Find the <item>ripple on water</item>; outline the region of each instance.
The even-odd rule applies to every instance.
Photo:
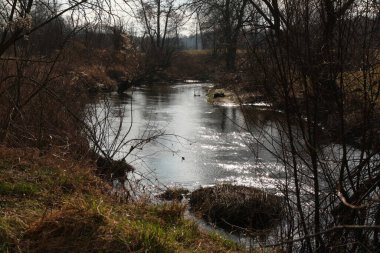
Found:
[[[250,173],[249,167],[250,169],[250,164],[246,163],[241,164],[239,163],[219,163],[216,165],[220,168],[224,169],[228,171],[233,171],[237,173],[243,174],[247,174]]]
[[[255,177],[243,175],[239,175],[241,176],[230,176],[222,179],[218,179],[217,182],[220,183],[229,183],[239,185],[241,185],[263,189],[272,190],[278,190],[281,185],[281,180],[277,179],[270,178],[264,177]]]
[[[241,105],[234,103],[221,103],[219,104],[218,105],[218,106],[225,107],[238,107]]]
[[[284,173],[280,166],[270,163],[276,160],[270,154],[258,146],[260,139],[266,129],[254,127],[248,132],[244,130],[243,115],[239,109],[209,105],[205,99],[193,99],[195,93],[203,95],[205,90],[213,84],[190,82],[175,85],[147,86],[137,87],[131,96],[134,100],[133,108],[130,108],[130,99],[115,96],[114,111],[117,117],[121,109],[128,113],[132,110],[133,119],[127,114],[124,123],[128,131],[131,120],[133,126],[128,138],[138,138],[162,132],[170,134],[177,134],[194,144],[190,146],[181,139],[166,136],[148,144],[141,150],[135,149],[128,159],[137,161],[136,168],[163,183],[179,185],[192,188],[194,186],[212,184],[220,182],[231,182],[244,185],[250,185],[262,188],[273,187],[275,181],[282,183],[277,178],[284,178]],[[267,120],[268,114],[258,111],[255,115],[258,121]],[[255,154],[247,147],[246,142],[255,145]],[[104,104],[95,104],[100,109],[106,110]],[[228,107],[235,107],[235,104],[224,104]],[[256,104],[263,108],[266,108],[266,104]],[[130,147],[128,146],[122,151],[127,153]],[[141,165],[137,162],[141,160]]]
[[[217,134],[210,135],[204,134],[199,137],[202,139],[217,141],[220,140],[221,136]]]
[[[200,146],[202,149],[214,151],[234,151],[238,150],[238,147],[229,145],[225,145],[219,144],[220,145],[205,144],[201,144]],[[239,153],[235,152],[233,153],[230,154],[236,155]]]
[[[232,144],[234,144],[236,146],[243,147],[241,148],[246,148],[247,146],[244,142],[240,141],[233,141]]]
[[[201,145],[202,150],[203,149],[215,151],[219,149],[218,148],[216,145]]]

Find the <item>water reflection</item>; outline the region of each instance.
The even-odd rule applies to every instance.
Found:
[[[243,184],[269,188],[274,187],[273,180],[281,175],[281,166],[268,150],[262,146],[260,142],[271,144],[267,135],[275,136],[279,134],[272,130],[278,116],[275,113],[252,107],[247,108],[254,117],[250,118],[250,124],[245,124],[241,108],[234,106],[213,106],[207,103],[206,94],[210,84],[180,84],[176,85],[166,85],[144,86],[122,96],[115,94],[109,96],[115,119],[121,115],[125,115],[123,125],[128,128],[132,122],[132,126],[128,139],[137,138],[155,131],[161,131],[171,135],[166,135],[156,141],[135,150],[127,157],[127,161],[132,162],[137,169],[144,172],[154,171],[154,177],[164,184],[173,184],[194,187],[222,182],[235,182]],[[130,150],[130,146],[125,146],[120,155]]]

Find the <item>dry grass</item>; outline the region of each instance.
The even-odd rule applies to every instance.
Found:
[[[0,225],[0,252],[177,252],[236,252],[241,250],[234,244],[214,235],[209,235],[199,231],[195,224],[183,218],[184,206],[178,202],[155,205],[144,201],[126,204],[118,202],[109,193],[111,189],[108,185],[94,175],[92,164],[61,157],[58,153],[50,152],[43,155],[36,149],[18,149],[0,148]]]
[[[214,58],[209,51],[205,50],[192,50],[188,51],[181,51],[174,54],[171,63],[170,67],[166,71],[168,76],[173,80],[209,80],[214,79],[215,74],[220,72],[223,67],[223,60],[219,58]]]
[[[172,187],[167,189],[157,197],[159,197],[161,199],[170,201],[173,200],[181,201],[183,198],[183,196],[189,193],[189,190],[185,188],[177,187]]]
[[[128,53],[114,50],[86,48],[80,43],[79,42],[71,44],[65,51],[65,56],[62,62],[62,68],[65,68],[65,72],[69,74],[69,79],[68,84],[82,90],[99,91],[113,91],[117,89],[118,83],[129,80],[133,80],[138,74],[142,59],[135,53]]]
[[[282,209],[282,198],[264,192],[255,188],[242,186],[226,185],[218,185],[214,187],[201,188],[195,191],[191,194],[190,201],[191,209],[209,221],[226,228],[233,229],[239,228],[251,230],[260,230],[269,228],[278,222],[281,217]]]

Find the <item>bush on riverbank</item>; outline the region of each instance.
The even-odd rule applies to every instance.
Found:
[[[203,81],[207,80],[214,79],[213,76],[219,71],[219,67],[221,64],[221,60],[216,58],[212,57],[211,52],[204,50],[186,50],[177,52],[173,55],[171,63],[169,67],[165,71],[169,77],[173,80],[185,80],[190,79],[203,80]]]
[[[214,223],[222,227],[231,229],[238,228],[253,230],[257,230],[269,228],[275,224],[281,219],[282,205],[282,199],[274,195],[267,193],[255,188],[242,186],[237,186],[226,184],[211,187],[201,188],[191,193],[190,200],[190,205],[193,212],[197,213],[210,222]]]
[[[12,149],[0,147],[0,252],[152,252],[236,252],[240,250],[235,244],[214,235],[210,235],[200,231],[194,223],[183,218],[184,206],[179,203],[170,203],[155,205],[146,201],[124,204],[117,201],[114,197],[110,195],[111,189],[109,185],[95,175],[93,164],[60,157],[56,152],[42,154],[37,149]]]
[[[174,200],[181,201],[183,198],[183,196],[189,193],[189,190],[184,188],[178,187],[172,187],[168,188],[162,193],[158,196],[161,199],[170,201]]]

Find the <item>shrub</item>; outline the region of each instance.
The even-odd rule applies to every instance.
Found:
[[[282,205],[282,199],[274,195],[265,192],[258,189],[249,187],[224,184],[211,187],[201,188],[192,192],[190,199],[191,210],[199,214],[207,220],[225,228],[232,228],[236,227],[255,230],[260,229],[266,229],[277,223],[281,219]]]

